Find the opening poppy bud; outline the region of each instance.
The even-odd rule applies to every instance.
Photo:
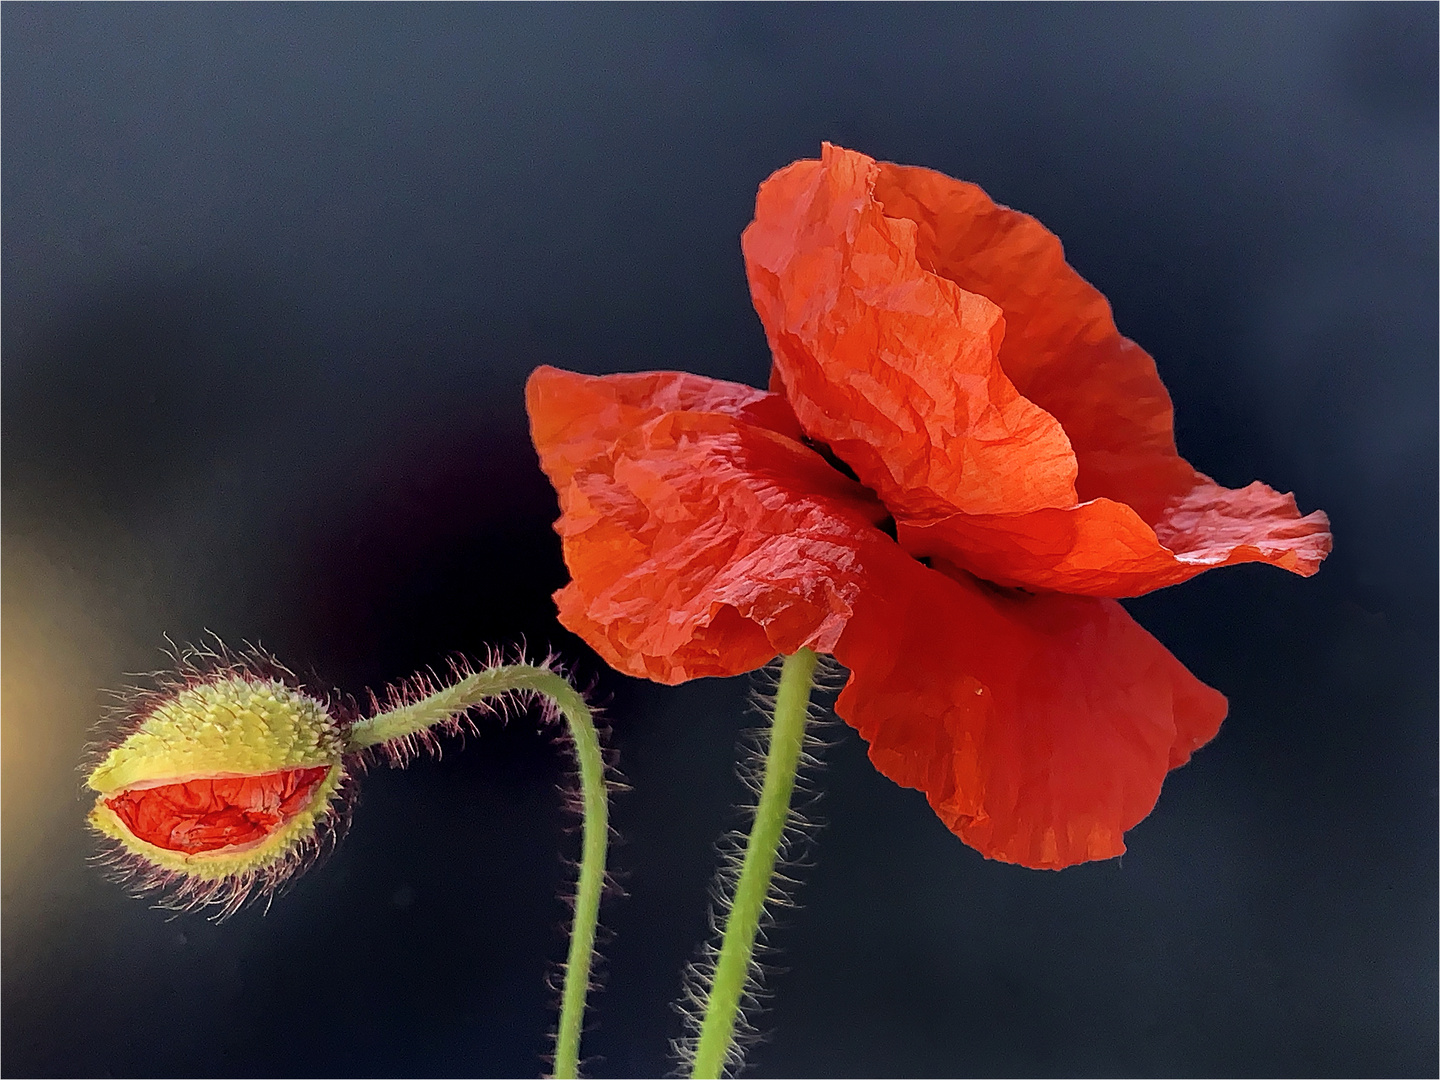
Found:
[[[223,902],[232,911],[256,884],[276,885],[318,848],[319,833],[333,822],[335,799],[345,780],[343,728],[323,702],[276,678],[265,678],[239,667],[190,681],[152,699],[131,733],[107,753],[86,780],[99,795],[88,819],[93,828],[119,845],[132,869],[141,869],[144,888],[183,878],[182,902]]]

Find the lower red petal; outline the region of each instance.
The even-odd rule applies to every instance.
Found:
[[[1154,808],[1166,771],[1187,761],[1191,752],[1214,736],[1227,709],[1223,696],[1201,683],[1114,601],[1082,597],[1009,595],[958,572],[952,579],[895,551],[869,560],[870,577],[834,653],[852,672],[835,708],[869,742],[871,759],[884,776],[924,792],[934,811],[962,840],[991,858],[1037,868],[1057,868],[1123,853],[1122,835]]]
[[[264,839],[308,807],[331,768],[328,764],[314,767],[289,769],[254,776],[202,777],[182,782],[123,791],[104,801],[138,839],[167,850],[192,854],[252,843]]]

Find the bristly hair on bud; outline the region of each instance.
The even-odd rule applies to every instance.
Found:
[[[346,762],[347,734],[355,715],[344,703],[310,692],[291,670],[256,645],[233,651],[216,637],[205,645],[169,649],[172,668],[150,674],[148,684],[120,693],[87,757],[86,784],[97,796],[87,821],[107,845],[99,860],[139,893],[163,892],[159,905],[177,911],[211,906],[217,919],[227,918],[254,896],[269,898],[334,845],[348,821],[354,788]]]

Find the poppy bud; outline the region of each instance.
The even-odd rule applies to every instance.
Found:
[[[279,678],[262,675],[241,662],[206,673],[191,670],[178,684],[148,698],[131,718],[132,732],[107,752],[86,780],[99,795],[88,819],[91,826],[118,845],[119,862],[139,873],[141,889],[179,883],[175,904],[220,903],[225,915],[239,907],[254,886],[274,887],[310,858],[335,823],[337,797],[345,783],[345,728],[324,703]]]

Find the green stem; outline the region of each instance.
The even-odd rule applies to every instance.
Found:
[[[772,881],[780,843],[784,833],[803,744],[810,694],[819,657],[804,647],[784,660],[768,747],[762,788],[709,990],[691,1074],[695,1078],[720,1078],[734,1039],[737,1015],[750,973],[754,945]]]
[[[607,790],[601,748],[590,710],[580,694],[562,675],[538,666],[519,664],[492,668],[471,675],[423,699],[355,724],[350,731],[350,750],[357,750],[418,733],[490,698],[514,691],[534,691],[551,699],[567,722],[578,764],[583,802],[583,841],[573,927],[569,947],[554,1059],[554,1077],[569,1078],[578,1077],[581,1029],[592,964],[599,906],[604,884],[608,826]]]

